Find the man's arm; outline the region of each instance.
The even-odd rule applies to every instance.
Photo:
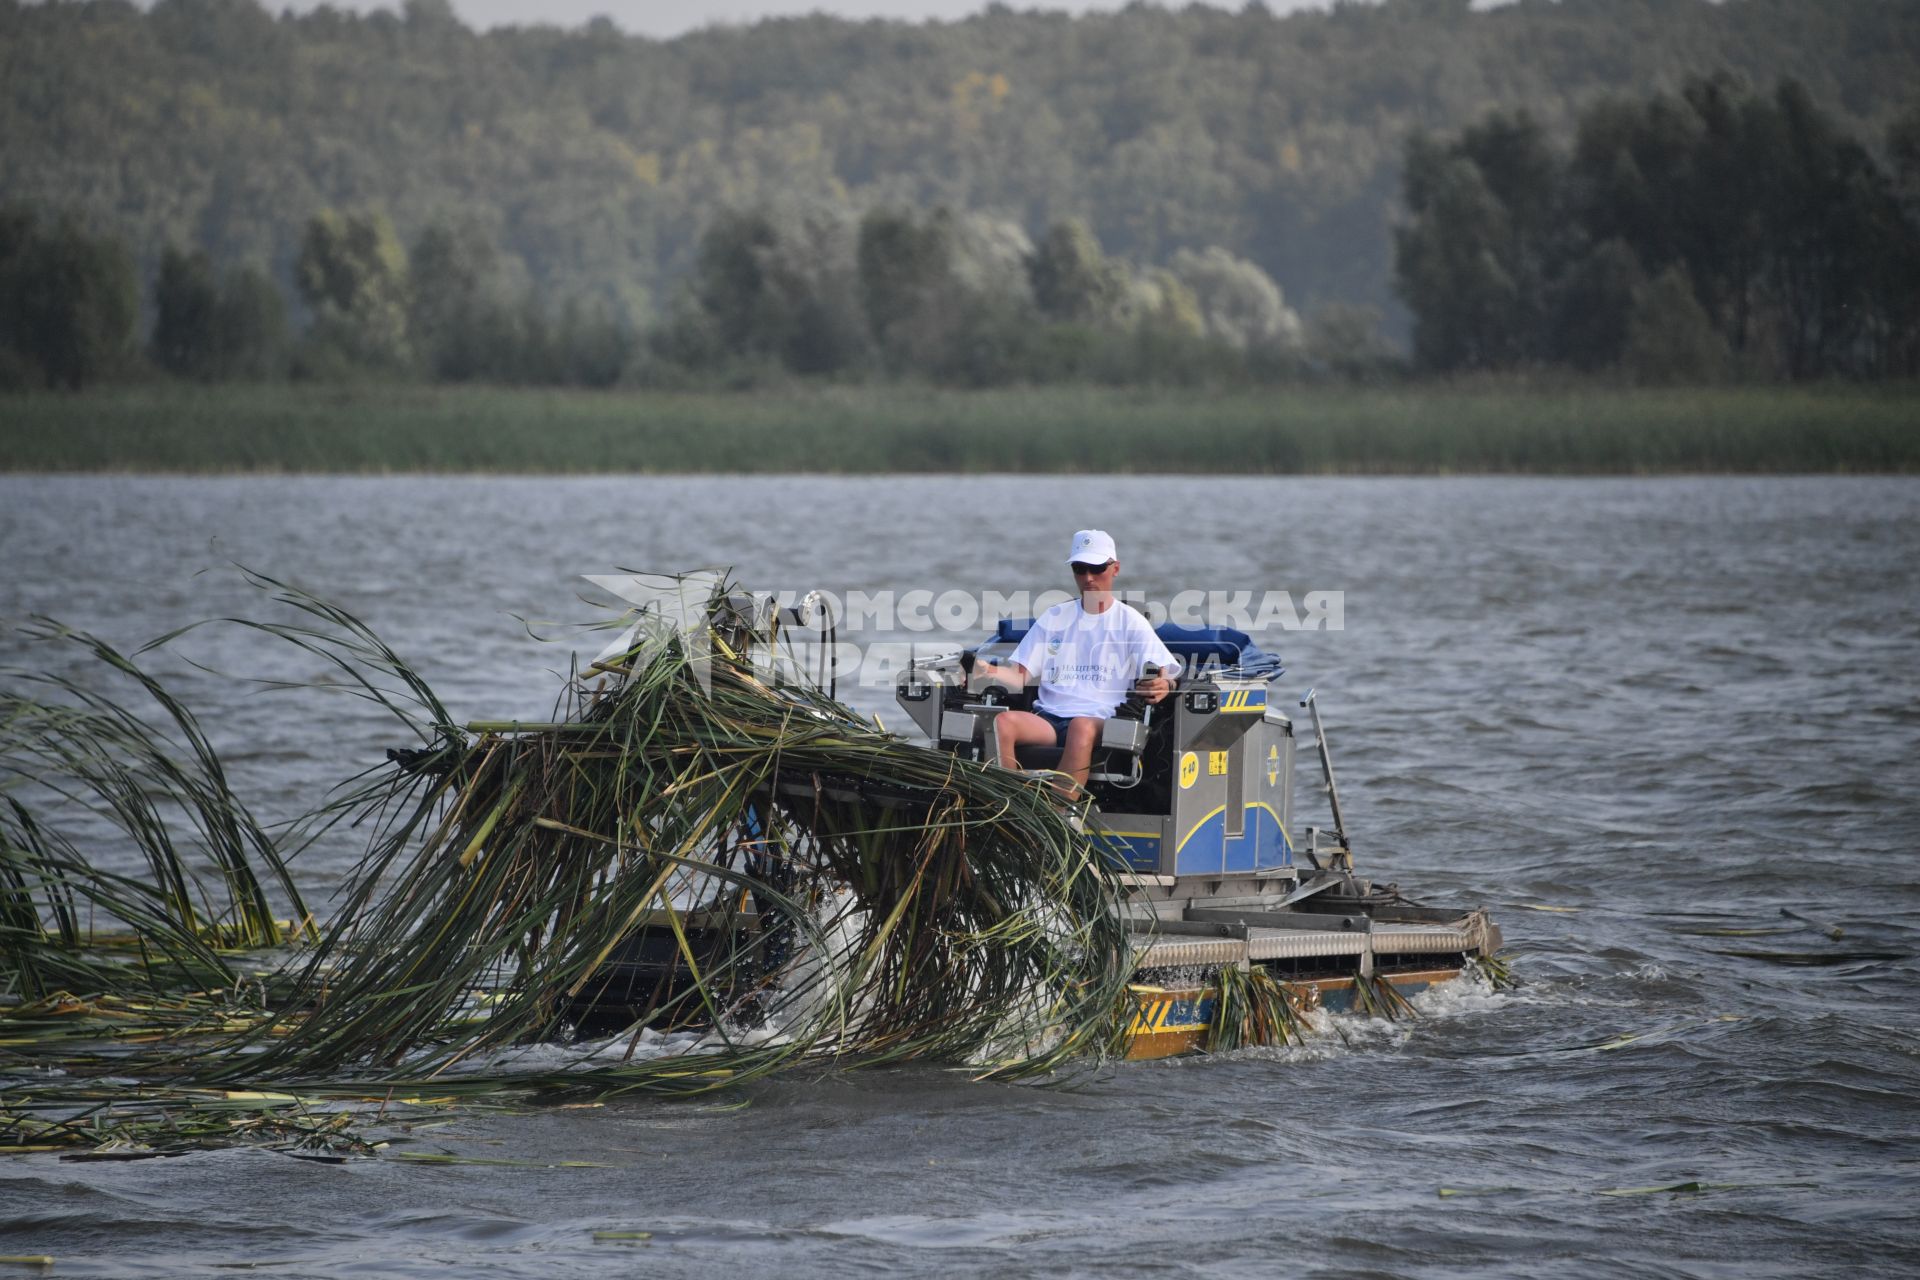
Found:
[[[1175,686],[1174,680],[1156,670],[1154,674],[1147,675],[1135,683],[1134,689],[1151,705],[1157,705],[1170,695]]]
[[[1135,683],[1135,690],[1151,705],[1158,705],[1174,690],[1176,681],[1182,670],[1182,666],[1144,617],[1139,617],[1137,630],[1143,650],[1142,669],[1149,673]]]
[[[980,659],[972,652],[962,653],[960,660],[962,668],[968,675],[967,687],[969,692],[974,692],[988,684],[1000,684],[1016,692],[1024,688],[1030,678],[1030,674],[1022,664],[1015,662],[1000,664]]]

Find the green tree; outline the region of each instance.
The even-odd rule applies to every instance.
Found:
[[[459,381],[505,374],[496,361],[502,353],[488,350],[480,338],[490,320],[487,314],[497,304],[492,290],[499,267],[499,254],[490,237],[473,221],[440,220],[428,225],[416,240],[409,257],[408,334],[423,371],[436,378]]]
[[[154,291],[155,320],[151,345],[152,358],[165,370],[177,376],[206,380],[217,374],[215,319],[220,295],[212,263],[204,252],[187,253],[170,246],[162,256]]]
[[[1696,297],[1682,267],[1671,267],[1638,291],[1628,324],[1623,356],[1624,367],[1635,380],[1645,383],[1695,383],[1716,381],[1725,375],[1731,359],[1727,344]]]
[[[1129,320],[1130,294],[1126,272],[1116,263],[1109,261],[1088,226],[1076,218],[1055,222],[1030,257],[1028,267],[1034,300],[1042,315],[1051,320],[1095,326],[1121,326]]]
[[[247,263],[227,272],[221,281],[212,321],[214,365],[219,377],[260,381],[285,375],[287,364],[287,321],[285,297],[270,275],[258,267]]]
[[[9,203],[0,206],[0,267],[13,262],[32,239],[37,229],[38,219],[27,206]]]
[[[1200,251],[1182,249],[1173,255],[1168,267],[1191,291],[1208,335],[1240,351],[1263,348],[1299,350],[1305,334],[1299,316],[1287,306],[1280,288],[1258,265],[1215,245]]]
[[[772,212],[767,209],[722,212],[702,237],[691,290],[691,305],[680,309],[677,332],[661,343],[661,349],[695,361],[773,361],[801,374],[831,374],[857,366],[866,358],[867,333],[859,295],[856,222],[841,209]]]
[[[788,367],[801,374],[836,375],[865,368],[871,362],[871,343],[861,306],[856,262],[858,222],[845,210],[825,209],[799,219],[781,239],[781,254],[775,275],[788,297],[786,309],[794,321],[781,353]]]
[[[344,213],[329,209],[314,215],[307,224],[294,274],[300,295],[314,315],[313,341],[356,365],[392,369],[403,368],[410,358],[407,328],[408,279],[405,254],[386,215],[373,211]]]
[[[1408,145],[1403,188],[1411,220],[1396,236],[1396,277],[1399,290],[1415,316],[1415,353],[1421,365],[1436,370],[1511,368],[1545,358],[1550,283],[1563,253],[1560,215],[1561,165],[1539,124],[1528,115],[1495,113],[1445,146],[1418,135]]]
[[[924,371],[936,381],[962,386],[982,387],[1003,385],[1033,376],[1031,354],[1036,328],[1032,307],[1019,295],[1006,291],[967,290],[960,295],[947,316],[948,328],[935,362]]]
[[[1910,377],[1920,374],[1920,102],[1916,102],[1894,120],[1888,131],[1887,148],[1892,164],[1895,226],[1888,243],[1882,246],[1880,263],[1875,277],[1883,302],[1887,332],[1885,373]]]
[[[779,236],[770,214],[764,210],[726,211],[717,217],[702,236],[694,270],[692,292],[702,317],[710,323],[719,349],[730,356],[775,357],[787,343],[793,327],[791,288],[779,276],[777,260]]]
[[[1377,309],[1348,303],[1329,303],[1316,310],[1307,325],[1305,336],[1305,354],[1312,366],[1345,381],[1360,383],[1378,382],[1393,374],[1401,362],[1398,354],[1382,333],[1382,319]]]
[[[1862,146],[1839,131],[1798,82],[1787,81],[1777,89],[1772,102],[1781,141],[1768,207],[1768,284],[1783,313],[1787,372],[1798,379],[1854,370],[1874,288],[1873,274],[1887,256],[1880,242],[1899,223],[1890,184]]]
[[[1413,342],[1416,363],[1435,372],[1511,365],[1516,355],[1514,333],[1520,306],[1520,283],[1501,261],[1503,209],[1472,162],[1419,135],[1409,142],[1405,173],[1406,199],[1413,221],[1396,232],[1395,285],[1414,317]]]
[[[1552,353],[1555,358],[1587,371],[1606,369],[1620,362],[1627,342],[1629,323],[1647,279],[1633,250],[1621,239],[1609,239],[1598,245],[1571,266],[1558,281],[1553,292],[1554,311]]]
[[[1650,276],[1680,269],[1697,301],[1745,367],[1797,377],[1897,368],[1903,338],[1914,322],[1905,274],[1914,246],[1913,220],[1902,208],[1896,182],[1793,81],[1784,81],[1771,96],[1755,95],[1733,76],[1719,74],[1687,81],[1680,95],[1604,102],[1582,117],[1571,169],[1570,217],[1591,243],[1621,243]],[[1613,326],[1632,281],[1618,277],[1602,310],[1586,312],[1586,324]],[[1574,287],[1573,299],[1592,289]]]
[[[1909,217],[1920,217],[1920,101],[1916,101],[1896,117],[1887,129],[1886,148],[1891,160],[1896,193]]]
[[[563,307],[558,323],[556,345],[562,364],[559,377],[568,384],[597,388],[610,387],[620,380],[632,357],[633,340],[625,325],[609,303],[602,300],[585,301],[574,298]]]
[[[869,212],[860,223],[857,259],[861,298],[867,325],[887,365],[897,372],[912,366],[924,367],[936,357],[945,303],[952,302],[953,231],[951,217],[943,209],[924,219],[909,210],[877,209]]]
[[[1638,244],[1633,245],[1650,274],[1678,266],[1685,270],[1696,297],[1735,352],[1746,352],[1758,337],[1756,327],[1767,304],[1761,279],[1768,257],[1775,251],[1767,213],[1779,175],[1782,138],[1775,113],[1730,74],[1691,79],[1683,88],[1682,100],[1692,117],[1691,150],[1684,155],[1667,197],[1677,212],[1672,253],[1650,254]]]
[[[22,317],[18,281],[25,259],[24,254],[36,232],[37,220],[31,211],[22,205],[0,204],[0,391],[21,389],[44,380],[44,374],[22,349]]]
[[[1115,383],[1140,383],[1162,385],[1200,385],[1237,370],[1239,354],[1224,343],[1210,340],[1199,302],[1193,290],[1172,271],[1160,267],[1143,273],[1131,280],[1131,311],[1136,320],[1129,351],[1116,342],[1108,348],[1108,366],[1100,372],[1103,380]]]
[[[1130,307],[1139,325],[1167,334],[1197,339],[1207,336],[1207,323],[1194,290],[1180,276],[1163,268],[1150,270],[1131,281],[1132,300]]]
[[[1605,99],[1581,116],[1569,168],[1570,212],[1594,243],[1616,242],[1628,248],[1643,266],[1659,271],[1692,255],[1701,231],[1700,191],[1693,175],[1704,135],[1701,119],[1685,102],[1662,94],[1643,101],[1624,98]]]
[[[499,334],[510,338],[513,350],[501,352],[502,357],[493,367],[498,371],[489,375],[515,382],[536,385],[561,385],[567,381],[565,353],[555,326],[537,294],[529,289],[507,311]]]
[[[130,354],[138,310],[138,283],[129,253],[116,237],[90,235],[74,217],[62,217],[49,229],[32,229],[18,241],[6,265],[0,293],[10,298],[8,329],[14,350],[39,371],[46,384],[76,390],[117,370]],[[19,237],[22,228],[16,223],[7,233]]]

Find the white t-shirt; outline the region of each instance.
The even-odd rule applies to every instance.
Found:
[[[1039,616],[1009,659],[1025,668],[1031,681],[1039,682],[1036,708],[1061,717],[1109,717],[1124,699],[1132,683],[1143,676],[1145,664],[1157,664],[1168,679],[1178,675],[1179,664],[1139,611],[1116,600],[1100,614],[1089,614],[1077,599],[1054,606]]]

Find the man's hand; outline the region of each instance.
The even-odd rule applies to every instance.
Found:
[[[1002,670],[995,664],[971,651],[961,653],[959,664],[963,672],[965,690],[970,694],[980,693],[992,685],[1004,683]]]
[[[1137,681],[1133,689],[1150,705],[1156,705],[1163,701],[1173,690],[1173,682],[1161,675],[1152,675]]]
[[[960,664],[965,674],[965,687],[970,694],[996,688],[1017,694],[1030,679],[1025,667],[1017,663],[997,663],[969,652],[961,655]]]

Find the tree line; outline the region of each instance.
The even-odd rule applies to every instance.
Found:
[[[1570,147],[1558,147],[1542,124],[1525,113],[1496,113],[1448,140],[1419,135],[1409,143],[1403,175],[1408,222],[1396,233],[1396,284],[1414,316],[1413,347],[1418,367],[1441,373],[1564,365],[1590,371],[1620,368],[1645,381],[1910,376],[1920,373],[1920,110],[1908,111],[1888,132],[1885,166],[1791,80],[1762,95],[1723,75],[1692,80],[1678,93],[1600,101],[1582,114]]]
[[[400,12],[272,14],[254,0],[86,0],[53,4],[0,0],[0,193],[43,210],[73,210],[91,227],[124,240],[144,281],[169,247],[266,269],[291,299],[307,224],[316,209],[383,209],[406,246],[453,211],[476,224],[512,283],[613,313],[629,327],[657,326],[692,273],[716,211],[778,205],[966,211],[1013,223],[1037,243],[1057,224],[1078,218],[1110,255],[1150,268],[1211,246],[1262,269],[1306,316],[1328,302],[1376,307],[1397,339],[1406,319],[1393,292],[1393,241],[1406,139],[1416,130],[1451,136],[1495,108],[1526,112],[1563,145],[1594,100],[1726,69],[1757,85],[1792,77],[1853,136],[1877,140],[1912,99],[1920,57],[1920,5],[1877,0],[1544,0],[1475,8],[1465,0],[1384,0],[1278,15],[1252,0],[1242,10],[1144,5],[1075,17],[997,7],[956,23],[853,22],[818,16],[701,31],[667,42],[625,36],[610,24],[473,32],[440,0],[406,0]]]
[[[534,385],[740,387],[793,377],[913,379],[964,387],[1061,382],[1196,384],[1567,368],[1651,383],[1920,375],[1920,109],[1895,119],[1881,162],[1790,79],[1761,94],[1724,75],[1688,81],[1679,92],[1595,102],[1563,148],[1533,116],[1496,111],[1450,138],[1416,134],[1407,145],[1394,280],[1414,320],[1410,363],[1388,345],[1375,309],[1327,303],[1304,321],[1268,272],[1221,246],[1177,249],[1159,266],[1112,255],[1085,222],[1065,218],[1032,241],[1016,221],[974,212],[790,198],[720,211],[702,231],[687,277],[650,324],[638,325],[599,292],[553,304],[476,216],[436,218],[406,248],[383,211],[324,209],[307,219],[292,270],[296,309],[260,263],[218,264],[202,249],[165,248],[143,307],[132,253],[114,234],[88,232],[78,218],[0,209],[0,386],[75,386],[136,367],[134,332],[143,313],[151,317],[144,359],[169,375],[202,380],[384,376]]]
[[[324,209],[308,219],[293,270],[295,307],[258,263],[216,264],[204,250],[170,246],[162,252],[144,303],[131,252],[113,233],[91,233],[74,214],[45,219],[19,208],[0,209],[0,387],[77,387],[149,371],[201,381],[380,377],[528,385],[736,387],[795,377],[910,378],[963,387],[1068,381],[1183,383],[1293,376],[1317,366],[1342,376],[1380,376],[1395,364],[1373,312],[1335,306],[1307,326],[1260,268],[1219,248],[1178,251],[1164,268],[1137,268],[1107,254],[1083,222],[1059,222],[1036,245],[1013,223],[944,209],[877,208],[858,215],[841,206],[784,203],[722,212],[702,234],[690,276],[656,324],[638,328],[597,295],[551,307],[473,220],[436,220],[405,248],[383,211]]]

